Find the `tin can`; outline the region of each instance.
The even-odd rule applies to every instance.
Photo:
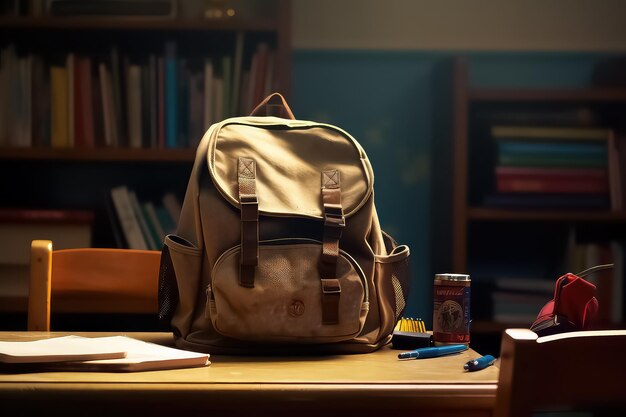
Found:
[[[434,282],[434,295],[433,300],[434,304],[433,315],[433,337],[435,345],[452,344],[469,344],[470,340],[470,301],[471,291],[470,287],[471,281],[469,275],[459,274],[447,274],[436,274]]]

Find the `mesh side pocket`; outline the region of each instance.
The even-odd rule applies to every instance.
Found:
[[[410,287],[410,262],[409,264],[410,257],[407,257],[393,265],[392,278],[392,283],[395,295],[395,311],[396,321],[401,317],[406,307],[407,300]]]
[[[175,273],[168,245],[164,245],[161,254],[159,275],[158,290],[159,320],[169,322],[171,319],[178,303],[179,296]]]
[[[395,297],[395,318],[396,322],[402,316],[407,304],[410,287],[410,251],[407,245],[399,245],[394,238],[384,231],[382,231],[384,242],[387,250],[389,254],[385,262],[389,264],[390,274]]]

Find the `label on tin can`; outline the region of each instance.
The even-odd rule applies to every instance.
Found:
[[[436,343],[469,343],[470,339],[470,298],[471,292],[468,279],[466,282],[455,282],[435,279],[434,294],[433,327],[433,338]]]

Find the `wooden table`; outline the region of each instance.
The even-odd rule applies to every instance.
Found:
[[[243,357],[212,355],[210,367],[160,371],[124,373],[52,372],[46,373],[0,374],[0,400],[2,415],[86,415],[90,416],[109,415],[116,417],[126,415],[153,417],[157,415],[177,417],[190,412],[195,416],[288,415],[296,417],[312,415],[319,417],[364,415],[391,416],[489,416],[493,409],[499,369],[494,366],[478,372],[468,373],[463,370],[463,364],[478,354],[471,350],[455,355],[430,359],[397,361],[397,352],[387,347],[370,354],[305,357]],[[19,332],[0,332],[0,340],[33,340],[37,338],[68,335],[67,333]],[[125,335],[152,342],[172,345],[172,336],[168,333],[125,333]],[[73,333],[85,336],[108,336],[112,333]]]

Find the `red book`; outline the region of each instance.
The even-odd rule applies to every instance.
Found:
[[[569,179],[571,180],[586,179],[608,180],[608,171],[603,168],[551,168],[529,167],[520,167],[498,166],[496,169],[496,178],[502,178],[519,179],[523,178],[528,179],[548,178],[553,179]]]
[[[91,224],[94,220],[95,216],[93,212],[89,210],[75,210],[53,209],[32,209],[10,208],[0,208],[0,223],[51,223],[74,224]]]
[[[73,60],[73,80],[69,80],[69,82],[73,82],[73,99],[74,107],[73,105],[74,112],[73,116],[74,144],[74,148],[82,148],[86,146],[84,131],[84,119],[85,109],[83,101],[83,91],[82,91],[84,84],[82,80],[83,76],[84,76],[81,69],[83,59],[76,55]]]
[[[82,110],[82,124],[83,129],[82,134],[84,142],[84,146],[93,148],[95,147],[94,122],[94,101],[92,89],[91,58],[88,57],[78,60],[80,68],[79,73],[81,98]]]
[[[502,193],[511,192],[553,193],[584,193],[603,194],[609,192],[609,186],[607,178],[602,179],[592,178],[583,178],[577,179],[540,177],[536,178],[521,177],[517,178],[507,177],[497,177],[497,191]]]

